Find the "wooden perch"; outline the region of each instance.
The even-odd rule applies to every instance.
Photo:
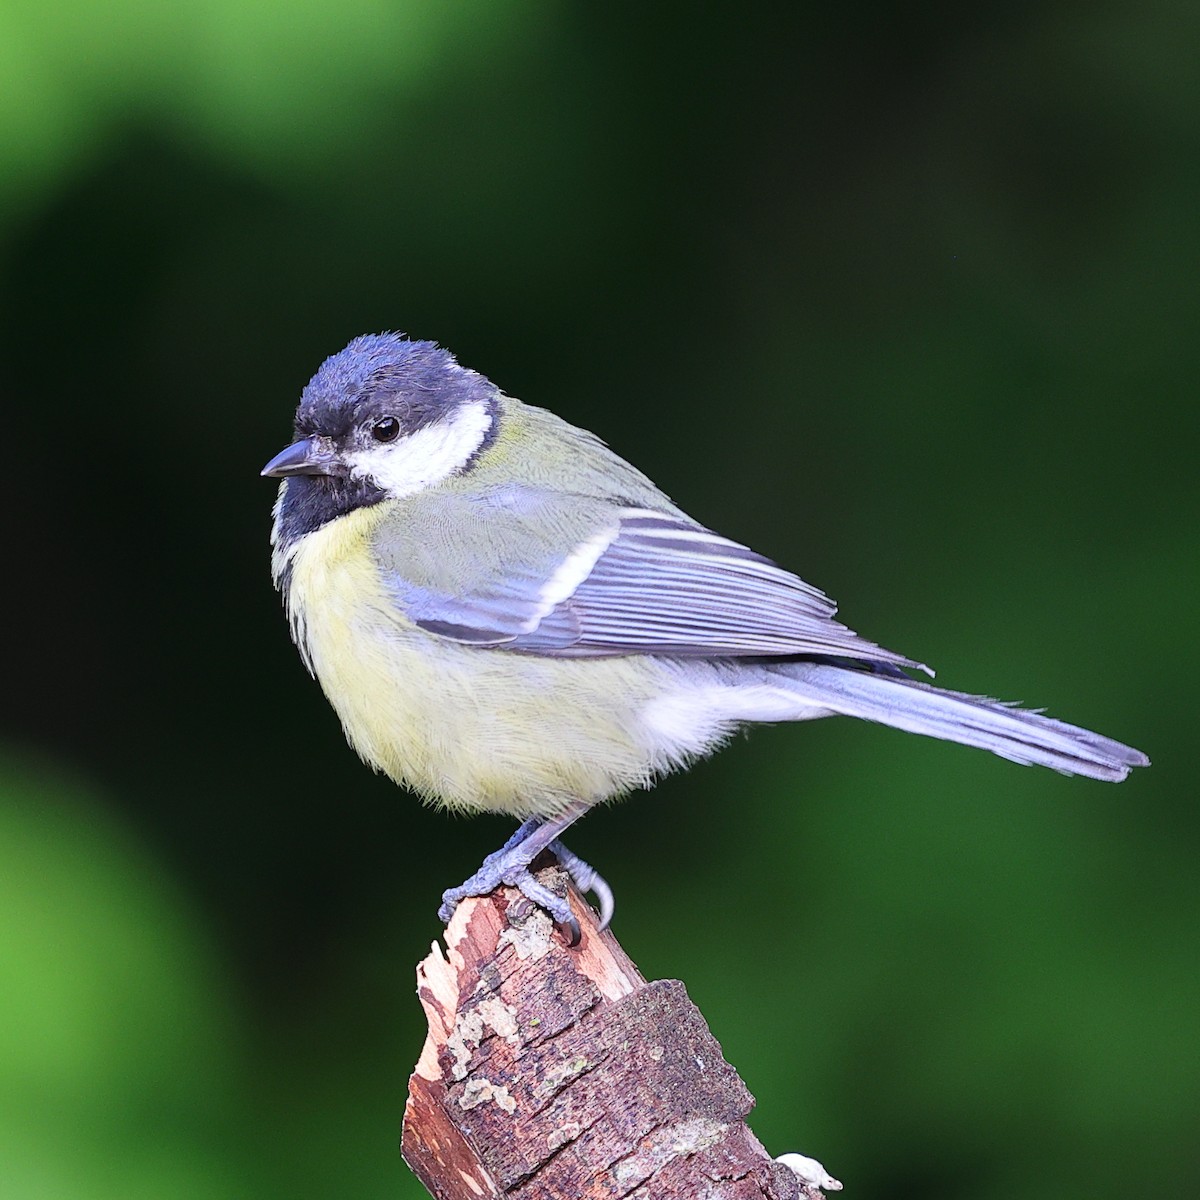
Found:
[[[646,982],[609,932],[599,932],[594,914],[572,889],[570,899],[583,936],[578,947],[568,948],[548,917],[513,889],[502,888],[487,897],[462,903],[446,932],[447,955],[436,945],[418,968],[418,989],[430,1030],[410,1085],[401,1146],[404,1159],[436,1200],[796,1200],[821,1194],[786,1166],[772,1160],[743,1121],[754,1101],[678,981]],[[552,867],[538,877],[550,887],[565,888],[565,876]]]

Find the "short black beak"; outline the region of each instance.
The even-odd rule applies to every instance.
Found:
[[[299,475],[344,475],[348,471],[343,461],[337,456],[328,439],[312,436],[292,443],[268,462],[261,472],[261,476],[284,477]]]

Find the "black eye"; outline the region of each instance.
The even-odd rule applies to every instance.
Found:
[[[373,426],[371,431],[374,439],[379,442],[385,443],[394,441],[399,436],[401,429],[400,423],[395,417],[387,416],[377,421]]]

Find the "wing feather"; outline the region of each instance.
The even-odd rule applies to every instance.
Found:
[[[549,657],[585,657],[638,654],[702,657],[811,655],[845,657],[902,667],[922,665],[862,639],[834,619],[836,605],[823,593],[756,552],[675,514],[640,508],[610,510],[567,555],[539,556],[520,567],[492,572],[486,583],[475,582],[468,595],[453,595],[398,583],[393,591],[415,623],[430,632],[464,642]]]

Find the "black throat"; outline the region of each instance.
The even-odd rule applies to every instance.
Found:
[[[276,525],[277,546],[285,552],[300,539],[331,521],[356,509],[373,505],[387,498],[386,492],[368,479],[357,479],[346,476],[318,475],[296,475],[288,478],[283,489]]]

